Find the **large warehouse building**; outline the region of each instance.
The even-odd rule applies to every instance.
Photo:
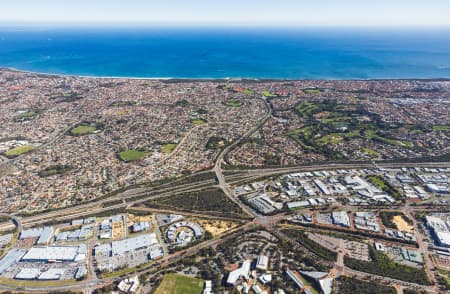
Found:
[[[30,262],[66,262],[81,261],[85,259],[86,257],[87,250],[86,246],[84,244],[76,246],[56,246],[38,247],[34,247],[29,250],[21,259],[21,261]]]

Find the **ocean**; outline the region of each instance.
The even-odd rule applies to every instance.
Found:
[[[0,27],[0,66],[22,70],[46,73],[106,77],[165,78],[250,78],[273,79],[378,79],[401,78],[450,78],[450,28],[408,29],[334,29],[266,28],[121,28],[28,28]]]

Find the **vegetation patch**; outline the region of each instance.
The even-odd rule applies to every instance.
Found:
[[[173,143],[168,143],[164,144],[161,148],[160,151],[163,153],[169,154],[170,153],[176,148],[177,144]]]
[[[303,102],[299,104],[295,107],[295,108],[301,116],[305,118],[309,117],[319,109],[319,106],[313,103],[309,102]]]
[[[184,99],[176,101],[174,105],[177,106],[184,107],[190,105],[190,104],[187,100]]]
[[[213,136],[209,138],[206,144],[206,148],[215,150],[220,149],[227,145],[229,143],[225,138]]]
[[[123,151],[119,153],[118,154],[118,158],[119,156],[120,160],[127,162],[137,161],[142,159],[146,157],[150,154],[150,152],[140,149],[141,150],[131,149],[129,150]]]
[[[378,284],[371,282],[362,281],[357,279],[349,278],[342,275],[339,279],[339,287],[338,285],[339,291],[337,292],[344,294],[356,294],[354,293],[363,294],[393,294],[397,293],[394,287]]]
[[[450,291],[450,275],[449,271],[444,270],[442,269],[438,269],[437,272],[439,278],[442,282],[448,291],[449,289]]]
[[[324,100],[319,102],[313,101],[306,101],[299,103],[294,107],[294,111],[304,120],[304,126],[298,129],[289,131],[285,135],[296,141],[302,148],[306,152],[315,152],[327,156],[328,159],[337,160],[345,159],[343,155],[338,151],[340,144],[357,139],[362,139],[403,148],[412,149],[416,146],[410,141],[395,138],[402,129],[407,129],[411,127],[418,128],[418,126],[395,124],[383,122],[378,115],[373,114],[364,109],[351,104],[338,104],[336,100]],[[379,157],[379,152],[368,148],[364,148],[360,150],[374,158]]]
[[[249,89],[245,89],[245,91],[244,89],[242,93],[249,95],[254,94],[254,91]]]
[[[331,261],[335,261],[337,257],[337,253],[330,250],[324,247],[310,239],[308,237],[306,232],[299,230],[286,229],[286,230],[281,231],[289,237],[297,241],[307,249],[323,259]]]
[[[53,100],[57,103],[68,103],[76,101],[82,99],[83,97],[79,94],[75,92],[72,92],[68,93],[62,93],[58,95],[53,96],[48,99]]]
[[[365,134],[366,138],[370,139],[384,143],[391,145],[403,147],[407,148],[412,149],[414,146],[412,142],[399,140],[391,138],[387,138],[379,135],[377,134],[373,131],[369,130],[370,131],[366,131]]]
[[[230,99],[226,101],[225,105],[229,107],[239,107],[243,105],[243,104],[240,100],[234,99]]]
[[[176,195],[157,199],[146,202],[147,206],[181,210],[192,211],[219,212],[226,214],[226,213],[230,213],[234,215],[240,215],[243,213],[240,207],[229,199],[220,189],[210,189],[207,190]]]
[[[64,174],[68,172],[72,169],[72,167],[68,165],[52,165],[48,167],[40,171],[39,171],[38,175],[42,178],[51,176],[56,175],[60,175]]]
[[[315,136],[320,132],[318,125],[309,125],[286,133],[286,135],[295,141],[307,152],[317,152],[325,155],[333,159],[341,159],[344,157],[339,152],[335,151],[331,148],[331,144],[336,144],[344,140],[347,135],[346,133],[339,134],[337,133],[329,134],[319,138]],[[351,136],[354,135],[351,133],[347,133]]]
[[[30,121],[31,120],[38,116],[38,112],[34,110],[28,110],[26,111],[20,112],[19,114],[15,116],[13,120],[16,122]]]
[[[196,118],[198,119],[193,119],[191,122],[195,125],[201,125],[207,123],[207,121],[206,120],[201,118]]]
[[[309,88],[307,89],[303,89],[302,91],[308,94],[314,94],[321,93],[322,91],[321,89],[313,88]]]
[[[450,132],[450,125],[434,125],[433,128],[434,131],[439,131]]]
[[[405,216],[402,212],[398,211],[383,211],[379,213],[384,226],[390,228],[398,230],[412,232],[413,230],[413,226],[412,228],[413,223],[410,219]],[[399,221],[401,221],[403,226],[399,228]]]
[[[363,148],[362,147],[361,152],[365,153],[371,157],[371,158],[375,158],[379,157],[379,153],[376,151],[372,149],[368,148]]]
[[[176,274],[166,274],[158,288],[156,289],[155,294],[200,294],[203,292],[204,282],[203,280],[182,275]]]
[[[196,219],[195,221],[198,223],[207,231],[213,236],[211,237],[215,237],[219,236],[228,231],[239,226],[239,223],[237,222],[228,221],[212,219]]]
[[[5,156],[10,157],[16,157],[18,156],[32,151],[34,148],[32,145],[28,144],[29,145],[24,145],[20,146],[7,150],[4,154]]]
[[[278,96],[266,90],[265,90],[263,91],[262,92],[263,96],[270,98],[275,97],[276,97]]]
[[[268,152],[264,154],[264,165],[267,166],[276,166],[281,164],[281,158],[276,154],[272,152]]]
[[[101,126],[95,123],[81,123],[73,128],[69,131],[71,135],[76,136],[81,136],[91,134],[101,130]]]
[[[369,247],[369,252],[372,262],[363,261],[355,259],[345,256],[344,260],[344,264],[353,269],[359,271],[368,273],[392,278],[413,283],[424,285],[429,285],[430,283],[427,278],[426,274],[423,268],[418,269],[394,262],[386,254],[376,251],[373,247]]]
[[[134,101],[116,101],[112,103],[111,106],[116,107],[135,106],[134,105],[138,104]]]
[[[373,175],[368,177],[369,183],[370,181],[373,185],[382,190],[393,197],[394,199],[398,201],[400,200],[404,200],[399,190],[384,179],[382,176],[378,175]]]

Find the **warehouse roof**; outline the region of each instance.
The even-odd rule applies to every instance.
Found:
[[[120,255],[126,252],[133,251],[138,249],[145,248],[158,243],[156,236],[154,233],[150,233],[152,234],[146,234],[142,235],[132,238],[112,242],[111,245],[112,254],[115,255]]]
[[[15,279],[30,280],[36,279],[39,275],[40,274],[40,270],[37,268],[22,268],[18,274],[14,277]]]
[[[72,261],[76,259],[79,254],[80,246],[48,246],[46,247],[34,247],[29,250],[22,258],[22,260],[35,260],[46,261],[50,260],[65,261]]]
[[[51,268],[47,271],[42,273],[38,278],[40,280],[59,280],[64,275],[65,271],[65,269],[63,268]]]
[[[17,261],[19,260],[24,253],[26,251],[15,249],[14,249],[10,251],[0,260],[0,274],[4,272],[6,270]]]

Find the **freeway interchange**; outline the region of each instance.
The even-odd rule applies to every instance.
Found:
[[[214,169],[218,181],[211,178],[188,184],[176,185],[176,182],[153,187],[141,187],[127,190],[109,198],[102,199],[98,201],[77,206],[29,216],[21,216],[11,215],[18,226],[19,234],[22,227],[33,227],[51,221],[66,221],[77,218],[93,215],[114,209],[129,208],[146,201],[179,193],[198,191],[209,187],[220,187],[230,199],[241,207],[244,212],[248,215],[248,219],[243,219],[243,225],[237,229],[215,239],[203,242],[194,246],[166,256],[162,259],[151,264],[146,268],[140,269],[138,274],[155,273],[161,269],[176,263],[186,257],[197,254],[200,249],[218,245],[232,238],[237,234],[241,234],[247,230],[258,226],[270,232],[274,232],[277,236],[283,236],[277,232],[278,222],[285,218],[287,213],[283,212],[272,216],[265,216],[260,214],[236,197],[230,184],[237,183],[249,182],[259,178],[295,172],[321,170],[365,168],[373,167],[373,164],[348,164],[320,165],[274,168],[255,170],[235,170],[231,173],[224,175],[221,165],[217,164]],[[91,289],[109,284],[124,278],[123,276],[101,279],[94,277],[90,277],[86,280],[81,282],[66,283],[62,286],[40,286],[38,281],[34,286],[19,287],[27,291],[44,291],[68,289]],[[427,256],[427,245],[417,229],[419,248],[425,257],[425,267],[430,278],[434,280],[432,271],[433,267]],[[409,166],[420,166],[449,167],[450,163],[428,163],[406,164],[394,163],[390,164],[377,164],[382,168],[394,168]],[[340,274],[355,276],[362,278],[367,277],[368,273],[361,273],[344,266],[340,255],[335,267],[340,270]],[[380,277],[386,282],[401,288],[412,284],[384,277]],[[416,284],[411,286],[433,293],[437,290],[435,286],[424,286]],[[103,205],[114,200],[123,200],[119,204],[103,207]],[[1,285],[1,289],[10,290],[18,289],[12,285]],[[402,210],[410,214],[414,209],[410,206],[405,206]],[[10,229],[10,225],[4,225],[0,230]],[[135,275],[135,271],[128,274]],[[283,237],[292,242],[288,237]],[[167,211],[174,213],[178,211]],[[207,213],[202,215],[206,217]]]
[[[38,281],[34,285],[20,286],[13,284],[0,284],[0,288],[4,290],[22,290],[32,292],[37,292],[59,290],[77,290],[82,289],[87,293],[95,289],[118,281],[128,276],[159,273],[163,269],[181,261],[186,257],[196,255],[202,248],[215,247],[249,230],[259,227],[288,242],[299,245],[295,240],[279,232],[279,223],[286,218],[287,212],[282,212],[268,216],[260,214],[237,197],[232,187],[239,183],[247,183],[258,179],[296,172],[305,172],[319,170],[357,169],[372,168],[431,167],[439,167],[446,168],[450,167],[450,162],[400,163],[337,163],[243,170],[239,169],[223,169],[225,155],[244,139],[248,138],[266,122],[272,115],[272,108],[264,96],[262,99],[267,107],[267,113],[258,123],[238,140],[223,149],[217,157],[213,170],[202,173],[210,173],[215,176],[197,180],[192,176],[192,181],[187,177],[153,186],[147,186],[143,185],[130,188],[108,197],[79,205],[41,213],[33,215],[1,215],[12,217],[14,224],[5,223],[0,226],[0,230],[11,230],[15,225],[18,235],[25,228],[33,227],[51,222],[62,222],[103,213],[111,210],[132,208],[139,204],[152,200],[170,196],[176,194],[195,192],[210,188],[220,188],[231,201],[239,206],[247,216],[241,219],[242,225],[216,238],[202,242],[191,247],[166,255],[162,258],[136,270],[119,275],[106,278],[98,278],[92,266],[92,256],[89,256],[90,272],[89,276],[86,280],[77,282],[69,282],[59,285],[40,285]],[[433,271],[434,267],[430,259],[428,251],[428,244],[417,228],[415,237],[418,241],[419,250],[425,257],[424,267],[429,278],[432,282],[432,286],[425,286],[395,279],[361,272],[352,269],[344,265],[343,251],[338,251],[338,256],[333,268],[333,275],[338,276],[342,275],[356,277],[363,280],[369,277],[375,278],[395,287],[400,294],[404,288],[420,289],[429,293],[438,293],[436,277]],[[415,208],[406,204],[401,210],[414,221],[414,227],[418,228],[417,222],[411,214]],[[153,211],[162,211],[172,213],[181,213],[175,210],[160,210],[156,209]],[[191,215],[208,217],[208,213],[198,214],[192,211]],[[89,252],[93,247],[95,242],[89,242]],[[221,218],[216,215],[209,215],[213,218]],[[350,207],[341,206],[344,210]]]

